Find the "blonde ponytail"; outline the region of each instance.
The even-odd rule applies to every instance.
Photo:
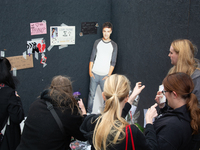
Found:
[[[121,117],[120,103],[126,98],[130,90],[130,83],[128,79],[124,76],[115,74],[106,79],[104,86],[104,94],[106,98],[105,107],[103,112],[101,116],[96,119],[96,125],[94,130],[93,139],[93,144],[96,150],[100,150],[102,149],[106,150],[107,146],[111,145],[112,144],[117,144],[121,142],[125,137],[125,134],[124,129],[128,124],[125,119]]]

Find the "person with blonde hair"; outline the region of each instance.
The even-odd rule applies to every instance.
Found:
[[[83,116],[83,114],[86,114],[86,110],[81,109],[78,107],[84,108],[80,105],[83,105],[82,100],[78,102],[73,96],[72,84],[69,78],[64,76],[58,75],[60,76],[55,76],[52,80],[50,87],[42,92],[40,98],[31,104],[27,118],[25,124],[20,144],[16,150],[28,150],[26,149],[33,150],[66,150],[70,149],[69,145],[71,141],[72,136],[79,140],[86,141],[82,133],[79,128],[83,120],[86,115]],[[53,105],[55,111],[62,124],[63,128],[60,127],[53,116],[50,111],[47,107],[48,102]]]
[[[164,89],[163,91],[158,91],[155,99],[159,105],[160,109],[160,113],[153,123],[153,118],[157,116],[157,112],[155,108],[158,105],[155,105],[148,109],[146,116],[146,127],[145,132],[146,138],[154,138],[154,141],[157,141],[157,148],[160,150],[197,150],[199,146],[200,141],[200,137],[199,133],[200,129],[200,109],[198,106],[198,101],[196,95],[191,92],[194,90],[194,85],[192,80],[190,76],[186,74],[181,72],[173,73],[166,76],[163,81]],[[163,104],[160,104],[159,99],[162,95],[162,93],[165,95],[168,101],[168,106],[163,108]]]
[[[86,117],[82,125],[81,126],[81,130],[92,145],[92,149],[101,150],[105,150],[107,149],[112,150],[133,149],[134,146],[136,150],[148,150],[149,148],[148,143],[147,143],[143,134],[133,123],[128,130],[126,127],[130,125],[123,117],[127,114],[134,100],[139,93],[143,90],[145,86],[141,86],[141,82],[136,83],[136,85],[131,95],[129,97],[130,86],[130,82],[125,76],[121,75],[114,74],[107,78],[104,85],[104,89],[102,95],[105,101],[105,107],[102,114],[95,115],[97,114],[92,114]],[[133,135],[133,140],[131,140],[131,135]]]
[[[191,77],[193,81],[195,86],[193,92],[197,97],[197,98],[200,103],[200,64],[199,60],[196,59],[195,56],[197,52],[197,48],[196,46],[192,44],[192,42],[186,39],[177,39],[179,40],[175,40],[171,43],[170,50],[168,57],[169,56],[171,60],[171,64],[174,65],[169,71],[168,74],[174,73],[177,72],[183,72],[187,74]]]

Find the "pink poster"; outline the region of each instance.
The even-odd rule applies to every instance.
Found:
[[[43,22],[30,23],[30,27],[31,35],[48,34],[47,33],[46,22],[45,21]]]

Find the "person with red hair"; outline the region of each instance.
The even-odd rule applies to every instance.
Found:
[[[145,134],[147,139],[150,137],[157,137],[153,140],[157,141],[158,149],[161,150],[190,150],[199,148],[199,143],[200,119],[200,110],[198,106],[198,101],[196,95],[191,92],[194,90],[194,84],[190,76],[185,73],[177,72],[178,73],[173,73],[166,76],[163,81],[164,89],[163,91],[158,91],[155,99],[159,105],[160,109],[160,113],[153,123],[153,118],[157,116],[156,105],[149,108],[146,114],[146,129]],[[168,106],[164,103],[160,104],[159,102],[159,98],[162,97],[162,92],[166,96]]]

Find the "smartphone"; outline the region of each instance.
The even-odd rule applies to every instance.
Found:
[[[165,94],[164,96],[162,92],[163,97],[161,98],[160,99],[160,104],[167,102],[166,101],[166,99]],[[163,91],[164,90],[164,86],[162,85],[159,86],[159,91]]]

